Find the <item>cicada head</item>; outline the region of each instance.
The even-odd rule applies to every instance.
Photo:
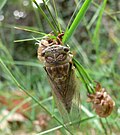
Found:
[[[71,61],[71,57],[70,53],[69,48],[61,45],[53,45],[48,47],[42,51],[41,56],[45,58],[45,64],[48,65],[48,64],[51,65],[57,65],[55,66],[60,65],[67,63]]]

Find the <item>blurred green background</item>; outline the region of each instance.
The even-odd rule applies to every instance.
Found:
[[[81,135],[86,135],[90,133],[94,135],[105,134],[111,134],[113,135],[120,134],[120,107],[119,109],[120,103],[119,99],[120,97],[120,35],[120,1],[108,0],[105,9],[103,9],[103,14],[101,10],[103,2],[102,0],[94,0],[91,5],[81,23],[75,32],[69,43],[71,50],[78,61],[81,63],[93,80],[100,82],[104,88],[105,87],[115,101],[116,105],[115,109],[111,116],[107,120],[107,124],[105,118],[102,123],[99,129],[98,126],[100,125],[93,124],[92,121],[88,123],[86,122],[81,126],[81,130],[77,133]],[[53,111],[54,105],[53,101],[51,98],[51,89],[47,80],[47,76],[43,68],[43,64],[38,61],[37,56],[37,49],[38,47],[34,38],[39,39],[43,37],[37,32],[39,31],[45,33],[52,32],[46,21],[35,6],[30,0],[0,0],[0,57],[19,83],[24,86],[26,90],[39,100],[44,102],[45,106],[51,111]],[[47,113],[42,110],[35,102],[28,98],[28,96],[22,92],[19,91],[18,88],[8,73],[2,65],[0,65],[0,116],[1,120],[0,121],[3,126],[2,122],[6,123],[5,128],[0,127],[1,134],[19,135],[23,133],[31,135],[48,129],[57,126],[55,121],[49,117]],[[58,10],[59,22],[61,25],[64,32],[66,28],[79,0],[55,0],[57,10]],[[90,113],[94,114],[94,110],[90,109],[90,105],[86,103],[87,95],[86,97],[87,92],[84,86],[81,86],[81,98],[82,104],[87,108]],[[7,116],[12,114],[18,113],[22,115],[25,120],[21,121],[17,119],[15,121],[13,116],[10,121]],[[52,14],[55,16],[55,14],[53,6],[52,1],[47,1]],[[58,135],[63,134],[58,130],[48,134],[54,134]],[[90,116],[82,110],[81,117]],[[42,3],[40,5],[46,14],[49,15]],[[87,126],[90,127],[89,131],[85,130]],[[8,113],[3,112],[7,109]],[[18,107],[19,103],[24,104],[19,106]],[[99,120],[98,116],[95,120]],[[80,6],[83,2],[82,0]],[[41,121],[43,122],[41,125]]]

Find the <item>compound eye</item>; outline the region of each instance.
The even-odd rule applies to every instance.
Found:
[[[65,49],[64,47],[64,51],[67,52],[69,51],[69,48],[66,47]]]
[[[54,58],[50,56],[49,56],[45,58],[48,63],[52,63],[54,60]]]
[[[61,54],[57,56],[57,60],[60,61],[61,61],[65,60],[67,56],[65,54]]]

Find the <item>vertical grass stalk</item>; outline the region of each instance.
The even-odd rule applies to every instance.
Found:
[[[25,90],[27,89],[23,88],[25,87],[20,84],[19,83],[10,71],[4,63],[0,57],[0,62],[3,67],[6,71],[11,77],[11,78],[20,89],[21,90],[23,91],[37,103],[38,103],[39,106],[43,109],[53,118],[60,124],[72,135],[74,135],[70,132],[72,131],[69,131],[65,125],[55,116],[53,116],[51,112],[48,110],[46,110],[48,109],[44,107],[46,106],[44,106],[34,97],[27,91]]]
[[[57,31],[56,30],[52,24],[47,16],[42,9],[38,4],[36,1],[37,0],[33,0],[33,1],[40,11],[44,18],[45,18],[52,29],[55,35],[57,35]]]
[[[95,46],[95,48],[97,56],[97,61],[99,64],[99,58],[100,60],[99,55],[99,51],[100,37],[99,36],[100,28],[102,20],[102,16],[104,12],[107,1],[108,0],[104,0],[104,2],[102,3],[99,15],[96,26],[94,32],[93,38],[92,39],[93,43]]]
[[[68,30],[67,29],[63,38],[63,43],[66,43],[70,38],[78,26],[85,14],[92,0],[85,0],[85,1],[77,14],[73,22]]]

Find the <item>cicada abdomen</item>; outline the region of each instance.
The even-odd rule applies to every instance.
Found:
[[[56,103],[61,114],[63,115],[67,113],[69,114],[73,114],[76,116],[77,111],[80,112],[79,111],[79,109],[78,105],[80,102],[79,93],[77,93],[77,87],[75,77],[75,73],[74,71],[75,69],[72,62],[72,56],[68,47],[57,44],[58,45],[54,44],[46,47],[41,51],[41,53],[38,53],[38,57],[40,58],[40,57],[44,58],[44,65],[45,71],[46,71],[52,88],[52,92],[55,98],[56,102]],[[40,52],[41,46],[38,48],[38,52]],[[77,110],[76,112],[76,110],[73,108],[77,108]],[[72,112],[75,111],[75,113]],[[78,112],[78,116],[79,114]],[[75,107],[76,106],[78,107]]]

